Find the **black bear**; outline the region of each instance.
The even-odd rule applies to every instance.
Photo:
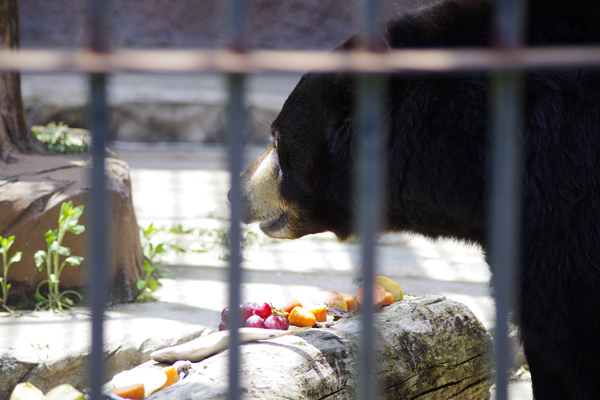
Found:
[[[532,375],[534,395],[537,400],[599,400],[600,392],[600,69],[572,68],[553,68],[526,72],[524,84],[524,122],[522,130],[522,200],[520,296],[520,333]],[[411,231],[433,238],[448,237],[474,242],[486,249],[486,219],[490,173],[489,73],[457,73],[451,74],[411,73],[391,76],[387,93],[386,148],[388,181],[386,185],[385,231]],[[268,235],[280,238],[294,238],[329,230],[344,239],[352,235],[352,174],[355,155],[355,85],[350,74],[307,74],[300,80],[271,126],[272,142],[266,153],[254,162],[242,175],[246,222],[260,222],[260,228]],[[450,48],[491,46],[492,0],[450,0],[389,21],[383,34],[390,48]],[[600,44],[600,0],[530,0],[527,9],[527,46]],[[355,39],[350,38],[338,51],[353,47]]]

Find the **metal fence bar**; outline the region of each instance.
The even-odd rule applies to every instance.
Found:
[[[95,74],[90,77],[90,117],[89,126],[93,139],[92,151],[93,163],[91,174],[91,192],[87,201],[90,206],[90,226],[87,234],[90,269],[88,276],[88,292],[91,300],[92,318],[92,345],[89,360],[89,386],[91,390],[90,400],[100,400],[101,387],[105,380],[103,343],[104,331],[104,312],[107,299],[107,231],[107,205],[106,180],[104,165],[107,129],[106,76],[102,74]]]
[[[90,228],[87,234],[90,271],[88,278],[88,292],[91,298],[92,320],[92,326],[91,351],[88,360],[88,383],[91,390],[90,400],[101,400],[101,387],[105,381],[103,341],[104,333],[104,313],[107,300],[107,236],[108,232],[107,215],[107,200],[105,166],[105,151],[108,126],[106,90],[106,74],[100,73],[90,75],[89,120],[89,128],[92,133],[92,149],[93,165],[91,173],[91,193],[87,200],[90,206]],[[108,53],[108,38],[106,26],[106,0],[89,0],[89,30],[90,34],[89,45],[91,50],[100,53]]]
[[[229,305],[230,309],[229,320],[229,327],[231,334],[229,350],[229,399],[234,400],[240,398],[239,379],[239,368],[240,362],[238,329],[241,324],[241,315],[239,307],[241,300],[240,288],[242,281],[241,258],[241,229],[242,207],[240,174],[242,169],[243,151],[244,106],[243,95],[244,76],[233,74],[228,76],[229,102],[227,112],[227,132],[228,144],[229,168],[231,175],[231,189],[229,195],[231,206],[230,239],[229,286]]]
[[[311,51],[258,50],[241,53],[225,49],[217,50],[167,50],[163,49],[145,50],[122,49],[106,54],[100,54],[84,50],[14,50],[0,49],[0,69],[28,72],[58,72],[73,71],[96,72],[171,72],[175,73],[194,72],[221,72],[250,73],[276,71],[283,72],[305,72],[310,70],[316,72],[422,72],[495,71],[513,69],[529,70],[534,69],[596,66],[600,65],[600,46],[558,46],[550,47],[518,48],[509,52],[496,49],[395,49],[382,53],[367,52],[362,50],[339,52]]]
[[[231,178],[231,188],[229,196],[231,204],[230,229],[229,300],[230,313],[229,318],[230,341],[229,346],[229,386],[228,399],[235,400],[241,398],[240,381],[240,355],[239,348],[240,342],[238,329],[241,325],[241,313],[239,307],[241,300],[240,290],[242,281],[241,256],[241,227],[242,211],[241,182],[240,175],[242,170],[243,150],[243,136],[245,116],[244,103],[244,75],[233,73],[227,76],[229,98],[227,112],[227,131],[229,167]],[[226,4],[226,15],[229,38],[229,48],[234,52],[242,53],[245,49],[244,31],[246,15],[246,0],[229,0]]]
[[[382,77],[372,74],[361,74],[357,78],[358,89],[356,94],[358,129],[358,162],[355,197],[357,206],[355,216],[361,241],[361,276],[363,283],[363,297],[365,306],[361,311],[361,335],[358,362],[358,400],[373,400],[373,393],[377,393],[375,356],[377,349],[374,322],[374,311],[372,307],[373,287],[376,264],[376,242],[380,224],[382,205],[383,169],[382,150],[383,120],[383,96],[384,90]],[[380,41],[380,24],[381,6],[379,0],[362,0],[359,12],[363,33],[361,39],[361,46],[368,51],[377,51],[377,45]]]
[[[384,105],[385,77],[379,75],[367,74],[358,77],[358,89],[357,93],[358,111],[358,162],[356,191],[357,207],[355,211],[355,216],[361,241],[361,276],[363,280],[363,298],[366,305],[371,304],[370,300],[373,296],[373,287],[376,264],[376,243],[381,221],[383,201],[382,191],[385,171],[383,155],[384,127]],[[359,352],[358,384],[359,392],[358,399],[371,400],[377,391],[375,377],[377,369],[375,364],[376,340],[373,323],[374,319],[374,311],[372,307],[366,306],[361,309],[361,338]]]
[[[494,73],[492,81],[492,97],[492,186],[490,210],[490,246],[489,259],[494,276],[493,280],[496,303],[495,346],[494,352],[496,371],[496,400],[508,400],[508,380],[510,366],[509,320],[511,311],[519,311],[515,309],[519,292],[518,270],[519,266],[520,187],[520,132],[522,127],[521,114],[521,100],[522,72],[505,70]],[[495,19],[495,39],[497,48],[507,52],[516,51],[523,44],[525,16],[525,0],[502,0],[496,2]]]

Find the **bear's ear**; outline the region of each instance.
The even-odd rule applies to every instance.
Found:
[[[361,41],[361,34],[356,34],[358,35],[354,35],[345,41],[340,46],[335,49],[335,51],[347,51],[356,49],[360,47]],[[387,52],[391,49],[388,43],[383,35],[378,35],[374,45],[372,46],[372,50],[379,52]]]

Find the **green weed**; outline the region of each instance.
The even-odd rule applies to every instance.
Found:
[[[31,128],[37,139],[42,142],[50,151],[58,153],[85,153],[91,150],[90,144],[88,142],[88,135],[82,130],[77,130],[71,129],[65,124],[61,122],[58,125],[52,122],[46,126],[35,126]]]
[[[141,293],[137,296],[137,300],[141,302],[156,301],[156,299],[153,294],[159,287],[159,284],[155,277],[152,276],[154,271],[154,267],[150,264],[148,260],[144,260],[143,268],[145,272],[144,278],[137,281],[136,283],[138,290],[141,290]]]
[[[12,311],[7,305],[8,293],[10,289],[11,285],[7,281],[7,276],[10,265],[21,260],[22,253],[18,252],[14,253],[12,257],[8,260],[8,253],[10,248],[14,242],[15,237],[11,236],[7,238],[0,237],[0,253],[2,254],[3,266],[3,277],[0,278],[0,281],[2,289],[2,296],[1,300],[3,308],[12,313]]]
[[[49,230],[45,235],[48,247],[47,251],[41,250],[37,251],[34,256],[36,266],[40,272],[46,267],[48,279],[42,281],[38,284],[35,296],[37,301],[36,310],[43,308],[48,308],[55,312],[62,314],[64,309],[69,309],[73,307],[74,303],[67,295],[71,294],[77,296],[81,301],[84,297],[74,290],[60,291],[59,286],[61,273],[66,265],[79,266],[84,257],[71,255],[71,249],[61,245],[64,235],[68,232],[78,235],[82,233],[85,229],[84,225],[79,225],[78,221],[83,212],[84,206],[73,207],[72,201],[68,202],[62,203],[58,222],[59,226],[57,230]],[[48,292],[47,297],[41,294],[40,289],[44,284],[48,284]],[[66,257],[62,263],[60,262],[61,256]]]

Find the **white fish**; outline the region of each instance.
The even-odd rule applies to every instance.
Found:
[[[224,330],[207,335],[179,345],[158,350],[151,353],[150,356],[155,361],[166,363],[172,363],[179,360],[199,361],[217,353],[228,347],[230,330]],[[239,329],[240,343],[244,343],[261,340],[271,339],[286,335],[299,333],[311,328],[301,328],[286,330],[279,330],[256,328],[243,327]]]

